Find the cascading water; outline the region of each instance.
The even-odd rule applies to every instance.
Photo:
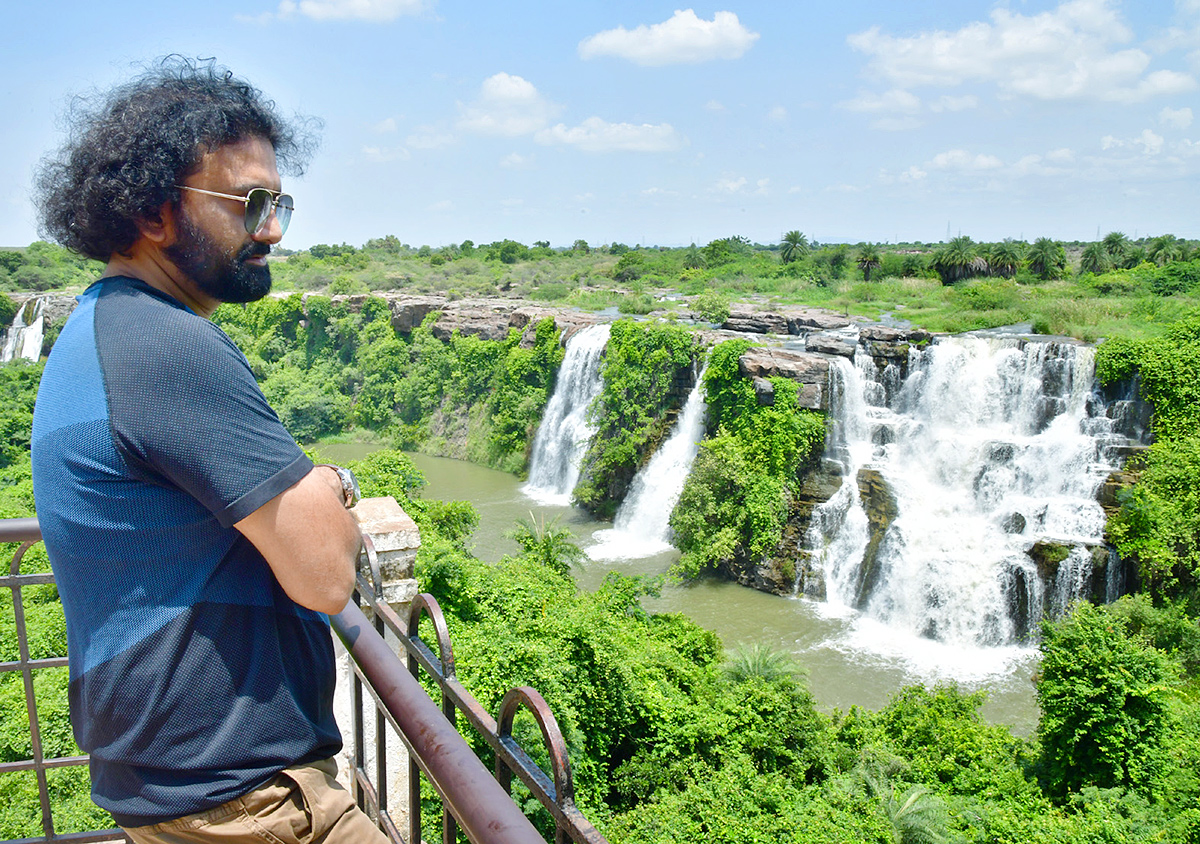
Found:
[[[597,531],[593,536],[599,543],[586,550],[590,558],[600,560],[644,558],[669,549],[671,532],[668,522],[671,513],[679,499],[705,430],[706,405],[703,399],[703,373],[702,369],[669,437],[634,478],[628,493],[616,515],[612,529]]]
[[[797,586],[810,594],[824,593],[830,606],[859,611],[877,633],[911,643],[931,640],[971,651],[1024,642],[1043,614],[1056,612],[1089,588],[1094,547],[1101,545],[1105,517],[1094,492],[1110,470],[1102,417],[1089,416],[1094,357],[1091,348],[1066,344],[952,337],[910,355],[908,377],[901,382],[894,365],[881,371],[860,348],[855,365],[841,359],[835,370],[831,427],[826,456],[840,465],[844,481],[839,491],[815,511],[804,541],[815,577]],[[1029,552],[1040,541],[1058,549],[1057,572],[1041,570]]]
[[[609,324],[598,324],[579,331],[568,341],[554,393],[547,405],[534,440],[527,483],[521,488],[524,493],[539,503],[559,506],[567,504],[578,480],[581,461],[595,429],[588,420],[588,408],[601,391],[600,362],[611,331]]]
[[[7,331],[3,347],[0,351],[0,363],[22,358],[36,362],[40,357],[44,336],[44,310],[47,300],[41,297],[27,301],[18,311],[12,324]]]

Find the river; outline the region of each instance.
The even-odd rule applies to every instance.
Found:
[[[822,711],[846,710],[853,705],[877,711],[899,688],[914,683],[957,682],[962,689],[988,693],[981,713],[988,721],[1006,725],[1017,735],[1030,735],[1036,727],[1038,713],[1031,678],[1036,665],[1036,650],[1026,647],[960,649],[918,637],[904,636],[856,613],[832,611],[829,605],[802,598],[785,598],[709,578],[695,583],[665,587],[659,599],[645,598],[643,604],[649,612],[682,612],[720,636],[726,647],[763,643],[790,653],[807,672],[807,681]],[[613,525],[595,521],[574,507],[536,502],[522,492],[520,480],[511,475],[462,461],[417,454],[409,455],[429,481],[420,495],[428,499],[469,500],[481,516],[474,538],[474,555],[491,562],[518,551],[516,543],[504,536],[516,520],[531,515],[537,520],[557,518],[574,532],[584,548],[598,544],[592,535]],[[612,569],[629,575],[665,573],[679,553],[672,550],[649,557],[600,561],[589,559],[574,574],[582,589],[595,589]],[[344,463],[362,457],[378,446],[333,444],[317,447],[323,459]]]

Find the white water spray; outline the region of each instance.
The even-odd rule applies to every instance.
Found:
[[[600,365],[602,354],[609,338],[610,324],[599,324],[583,329],[569,339],[553,395],[547,405],[534,440],[528,480],[521,490],[537,502],[546,505],[564,506],[570,503],[570,498],[579,477],[580,465],[588,444],[596,429],[588,419],[588,408],[601,391]]]
[[[595,560],[636,559],[647,557],[669,549],[671,535],[669,517],[679,499],[705,430],[706,405],[703,399],[703,369],[696,381],[669,437],[635,477],[628,493],[616,515],[612,529],[598,531],[593,535],[599,544],[587,549],[588,556]]]
[[[945,648],[928,650],[920,641],[952,646],[970,663],[987,647],[997,656],[1028,635],[1044,612],[1055,612],[1086,591],[1091,573],[1090,546],[1101,545],[1105,515],[1095,499],[1096,488],[1110,470],[1098,432],[1103,420],[1088,417],[1093,350],[1075,345],[952,337],[910,356],[908,377],[897,390],[898,372],[881,371],[860,351],[856,364],[837,362],[832,428],[826,455],[842,464],[844,482],[839,492],[815,511],[804,543],[822,577],[831,611],[863,615],[853,646],[881,653],[927,650],[934,661],[948,658]],[[1072,546],[1047,589],[1028,550],[1040,539]],[[870,553],[872,523],[860,489],[873,483],[894,515],[882,529],[876,512],[875,550]]]
[[[27,301],[18,311],[11,326],[7,330],[3,346],[0,350],[0,363],[22,358],[36,362],[40,357],[44,336],[44,310],[47,299],[39,297]]]

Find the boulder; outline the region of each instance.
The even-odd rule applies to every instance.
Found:
[[[828,333],[816,332],[805,336],[805,349],[810,352],[844,357],[852,359],[855,353],[856,343],[842,336]]]
[[[789,334],[788,320],[778,313],[753,311],[745,309],[733,310],[722,326],[724,329],[746,333],[769,334]]]
[[[822,309],[801,308],[785,310],[783,314],[788,324],[788,334],[799,335],[805,334],[814,329],[821,331],[833,330],[847,327],[852,324],[849,318],[838,313]]]
[[[755,348],[747,349],[739,361],[739,372],[744,377],[763,380],[775,376],[785,377],[797,382],[800,407],[816,410],[828,410],[827,386],[830,360],[817,354],[772,348]]]
[[[391,299],[389,303],[392,315],[391,322],[395,331],[407,335],[420,326],[426,317],[432,312],[444,309],[447,305],[448,300],[443,297],[404,297]]]

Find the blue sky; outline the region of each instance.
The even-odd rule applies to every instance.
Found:
[[[6,3],[0,59],[0,245],[24,245],[38,237],[28,191],[37,161],[63,141],[62,117],[71,96],[126,79],[140,63],[168,53],[213,57],[262,89],[285,111],[324,120],[323,144],[304,177],[288,181],[298,207],[284,246],[350,242],[391,234],[413,245],[497,240],[683,245],[736,234],[768,244],[795,228],[820,241],[938,241],[962,233],[979,240],[1040,237],[1091,240],[1109,231],[1200,238],[1200,0],[1071,0],[800,3],[730,0],[703,7],[650,1],[465,3],[440,0],[210,0],[202,3],[44,2]]]

